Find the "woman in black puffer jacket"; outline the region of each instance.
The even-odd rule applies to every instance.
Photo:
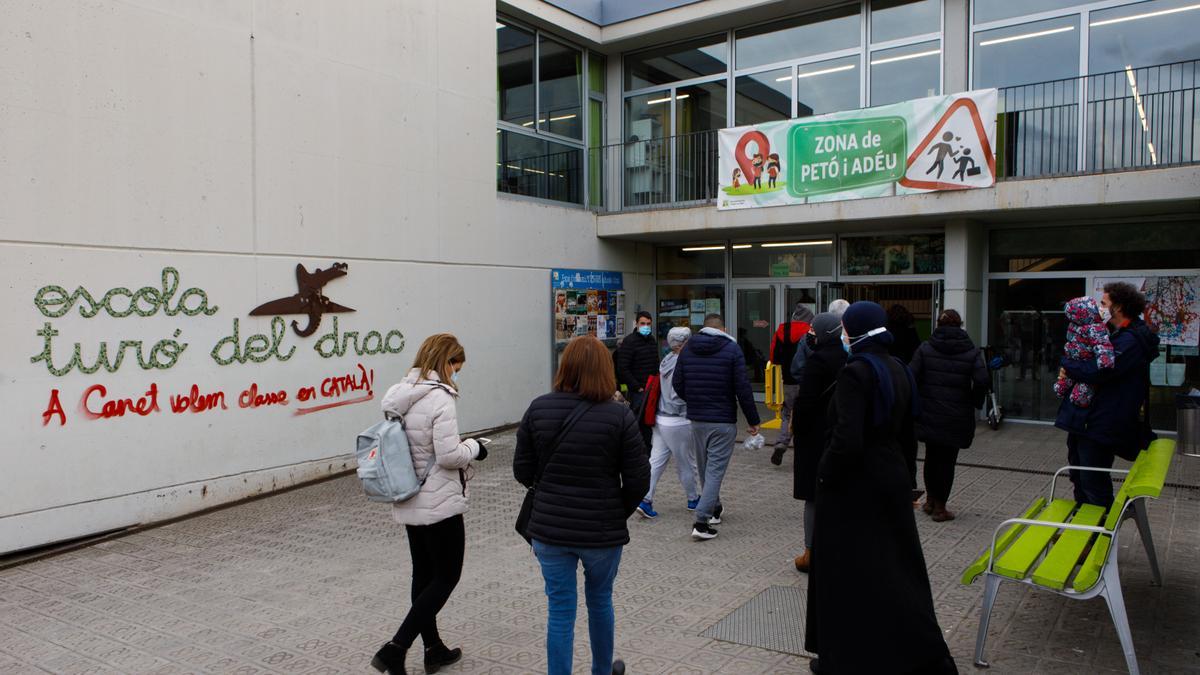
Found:
[[[577,597],[577,566],[583,562],[593,673],[612,673],[615,623],[611,594],[623,547],[630,539],[626,523],[648,490],[650,470],[637,422],[630,408],[613,401],[616,386],[608,350],[595,337],[583,336],[572,339],[563,353],[552,392],[533,400],[518,429],[513,468],[515,477],[523,486],[536,486],[526,534],[532,539],[534,552],[542,568],[549,608],[547,627],[547,671],[552,675],[572,673],[573,638]],[[574,421],[554,447],[555,439],[571,417]]]
[[[921,402],[921,414],[916,423],[917,438],[926,444],[924,475],[927,497],[922,509],[937,522],[952,520],[955,515],[945,508],[952,487],[958,451],[970,447],[973,440],[976,423],[976,407],[974,401],[983,399],[972,394],[974,388],[984,391],[990,388],[990,377],[980,349],[975,346],[962,326],[962,318],[957,311],[948,308],[937,318],[937,327],[928,341],[922,343],[914,355],[910,367],[917,383]]]

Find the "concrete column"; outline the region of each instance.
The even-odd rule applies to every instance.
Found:
[[[943,0],[943,22],[944,26],[943,39],[943,94],[957,93],[968,90],[970,81],[968,63],[970,38],[969,21],[969,0]]]
[[[983,302],[986,243],[986,230],[979,222],[967,220],[950,220],[945,225],[945,257],[944,308],[958,310],[963,317],[965,328],[977,345],[987,344],[982,331],[983,323],[982,310]]]

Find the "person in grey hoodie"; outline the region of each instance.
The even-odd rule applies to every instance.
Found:
[[[655,518],[658,514],[653,508],[653,500],[657,483],[671,458],[675,458],[677,473],[687,499],[687,510],[694,511],[699,501],[699,477],[690,421],[687,417],[686,404],[677,394],[673,386],[673,377],[679,353],[692,335],[688,327],[674,327],[668,332],[667,343],[671,351],[662,360],[659,367],[660,391],[652,434],[652,447],[649,461],[651,469],[649,491],[636,509],[643,518]]]

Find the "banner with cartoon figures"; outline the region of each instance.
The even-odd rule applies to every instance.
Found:
[[[719,209],[739,209],[989,187],[995,183],[995,140],[997,90],[991,89],[921,99],[871,108],[721,130],[719,134],[719,187],[717,203]]]

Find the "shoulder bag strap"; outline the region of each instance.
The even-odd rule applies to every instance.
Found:
[[[558,432],[547,449],[545,453],[541,456],[537,472],[534,479],[535,488],[545,470],[550,459],[569,431],[587,410],[591,408],[593,404],[589,401],[583,400],[575,407],[564,421]]]

